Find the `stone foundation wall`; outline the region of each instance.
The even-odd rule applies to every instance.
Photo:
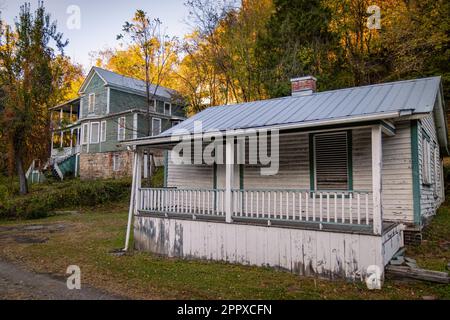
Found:
[[[127,151],[120,152],[108,152],[104,153],[80,154],[80,178],[85,180],[104,179],[127,177],[132,177],[133,157],[133,152]],[[113,165],[114,161],[113,159],[116,154],[119,158],[120,164],[117,171],[114,171]]]

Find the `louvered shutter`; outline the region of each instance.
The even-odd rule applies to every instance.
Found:
[[[340,133],[320,134],[314,136],[315,156],[315,164],[316,184],[317,190],[348,190],[348,153],[347,132]]]

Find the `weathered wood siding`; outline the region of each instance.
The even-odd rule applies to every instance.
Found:
[[[167,187],[172,188],[174,187],[179,188],[202,189],[212,189],[214,186],[214,170],[213,166],[199,165],[179,165],[173,164],[169,151],[169,157],[168,162],[169,166],[167,176]]]
[[[418,130],[419,165],[420,187],[420,200],[421,216],[423,220],[433,215],[435,215],[437,210],[444,200],[442,196],[442,187],[443,185],[441,173],[441,169],[442,164],[440,160],[441,155],[440,154],[439,146],[435,124],[434,116],[431,114],[419,121]],[[427,185],[423,183],[423,137],[424,133],[429,137],[431,145],[431,184]]]
[[[145,216],[137,216],[135,220],[135,229],[134,236],[136,249],[172,257],[187,259],[202,259],[249,265],[271,267],[282,269],[301,275],[310,276],[319,276],[327,278],[345,278],[355,280],[364,279],[367,268],[372,265],[378,265],[382,271],[385,266],[399,248],[400,242],[392,241],[395,237],[389,236],[385,237],[356,234],[339,233],[237,224],[233,224],[160,218]],[[388,246],[386,250],[383,249],[383,242]]]
[[[383,186],[382,194],[383,210],[383,217],[385,220],[398,221],[408,223],[413,223],[414,219],[413,198],[412,156],[411,151],[411,133],[410,122],[401,122],[396,124],[396,135],[391,137],[383,135],[383,168],[382,172]]]

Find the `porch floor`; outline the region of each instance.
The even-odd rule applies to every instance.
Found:
[[[274,220],[270,219],[270,226],[283,228],[333,232],[353,234],[373,235],[373,227],[371,224],[367,225],[354,223],[355,224],[345,224],[335,223],[331,218],[330,222],[308,221],[278,220]],[[193,215],[185,214],[143,211],[139,211],[138,216],[143,216],[187,220],[193,220]],[[268,218],[261,217],[257,219],[253,218],[233,216],[233,223],[239,224],[261,226],[268,226]],[[195,220],[220,223],[225,223],[225,216],[203,215],[195,215]],[[384,235],[400,224],[393,222],[383,222],[383,235]]]

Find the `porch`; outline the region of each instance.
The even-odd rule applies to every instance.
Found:
[[[189,182],[177,184],[172,181],[164,188],[145,188],[142,183],[143,155],[153,148],[172,149],[175,144],[157,145],[138,145],[136,149],[133,189],[130,212],[135,215],[134,230],[135,245],[137,249],[180,258],[197,258],[280,268],[304,275],[314,275],[332,278],[340,277],[364,280],[368,266],[376,266],[382,271],[391,258],[403,245],[403,228],[400,224],[383,219],[382,182],[383,163],[382,159],[383,137],[395,136],[395,129],[386,128],[382,122],[368,125],[301,132],[306,136],[317,134],[347,132],[351,145],[340,154],[349,156],[344,160],[356,169],[364,164],[352,153],[352,139],[348,135],[368,134],[369,144],[363,143],[371,152],[368,158],[370,174],[358,174],[353,181],[342,179],[341,174],[347,170],[338,163],[337,174],[333,179],[322,179],[316,171],[322,170],[317,157],[328,156],[314,149],[315,178],[306,180],[316,187],[308,189],[301,188],[279,187],[278,179],[284,175],[275,176],[272,180],[262,176],[255,178],[245,186],[241,166],[235,162],[239,147],[237,139],[227,139],[225,146],[225,164],[220,167],[203,165],[196,174],[182,176]],[[214,172],[213,188],[188,186],[201,184],[202,171]],[[167,161],[166,175],[176,168]],[[323,185],[336,185],[338,189],[324,189]],[[301,148],[301,140],[295,138],[297,148]],[[303,158],[310,159],[312,150],[310,150]],[[355,188],[363,185],[370,186],[366,190]],[[281,132],[280,138],[294,134]],[[366,183],[361,183],[358,176],[364,176]],[[337,162],[342,161],[338,158],[332,159]]]

